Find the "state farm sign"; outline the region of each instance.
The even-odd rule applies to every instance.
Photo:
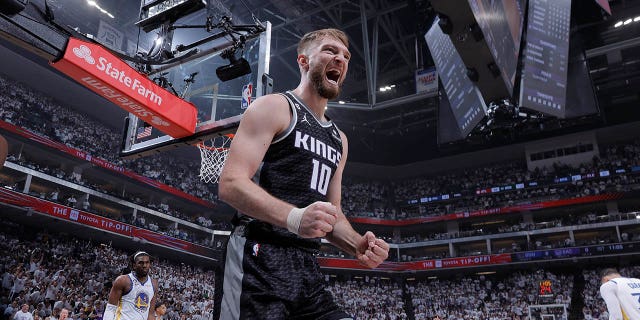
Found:
[[[197,110],[193,105],[177,97],[144,76],[99,45],[70,38],[63,58],[50,64],[83,85],[163,132],[175,138],[179,138],[191,135],[195,132]]]

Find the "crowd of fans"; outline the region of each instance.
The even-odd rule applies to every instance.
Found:
[[[97,214],[111,219],[130,224],[201,245],[212,247],[218,246],[221,244],[211,242],[211,234],[187,228],[183,225],[146,213],[139,211],[136,217],[127,212],[113,212],[102,210],[97,210],[92,207],[88,195],[78,195],[71,190],[67,192],[57,188],[48,193],[30,190],[29,194],[36,197]],[[48,174],[55,177],[85,186],[99,192],[112,195],[169,215],[207,227],[219,230],[231,230],[229,222],[220,221],[215,223],[210,219],[200,216],[194,217],[183,214],[176,210],[170,208],[167,204],[161,203],[157,205],[152,203],[146,203],[139,198],[116,193],[108,190],[97,184],[93,184],[82,178],[69,174],[58,168],[51,168],[47,166],[26,161],[24,157],[17,158],[11,153],[6,160],[25,167]],[[22,192],[22,185],[8,186],[16,191]]]
[[[328,289],[334,297],[336,303],[346,312],[351,315],[356,319],[398,320],[407,319],[407,316],[403,299],[402,290],[398,284],[389,280],[382,280],[378,278],[372,278],[367,277],[363,278],[346,281],[338,281],[330,282]]]
[[[410,292],[416,320],[429,320],[439,317],[443,319],[528,319],[529,305],[552,304],[565,304],[569,309],[571,302],[571,295],[573,287],[573,276],[556,274],[546,271],[541,270],[534,272],[517,272],[504,277],[495,276],[491,277],[480,275],[451,280],[436,280],[412,282],[407,285]],[[549,280],[553,285],[554,293],[552,297],[540,297],[538,282]]]
[[[640,140],[620,144],[601,147],[600,155],[593,158],[591,162],[574,167],[558,163],[549,168],[527,170],[526,164],[512,161],[463,170],[462,172],[419,177],[386,183],[380,181],[351,183],[346,179],[344,188],[349,195],[343,198],[344,207],[346,215],[396,220],[410,218],[436,216],[458,212],[466,212],[533,203],[542,201],[593,195],[637,189],[640,182],[640,171],[632,172],[630,168],[640,166]],[[559,182],[556,178],[584,174],[596,173],[592,178]],[[444,194],[449,196],[445,199],[439,199],[425,203],[410,203],[406,201],[439,196]],[[624,168],[624,172],[614,173],[600,177],[599,171]],[[477,192],[501,186],[512,186],[510,189],[493,192]],[[525,183],[523,188],[513,187],[517,183]],[[532,187],[528,182],[537,182]],[[393,190],[392,195],[386,190]]]
[[[0,258],[1,285],[0,290],[0,311],[6,319],[13,319],[13,316],[23,304],[27,304],[31,313],[39,315],[40,319],[56,319],[62,307],[70,310],[70,320],[92,320],[102,316],[111,282],[128,267],[128,254],[132,253],[113,248],[107,245],[49,232],[40,232],[4,221],[0,225],[0,247],[4,253]],[[186,319],[201,320],[208,320],[213,310],[213,297],[215,282],[213,271],[202,270],[192,266],[154,259],[149,276],[159,280],[159,294],[157,301],[166,305],[169,310],[163,319],[170,320]]]
[[[328,284],[327,288],[341,308],[358,319],[400,320],[404,319],[429,320],[437,318],[445,319],[527,319],[530,305],[557,304],[566,306],[567,313],[571,310],[574,276],[542,270],[497,274],[464,276],[447,279],[435,279],[406,281],[366,276],[345,280],[334,279],[327,276]],[[34,319],[55,320],[63,307],[70,310],[70,320],[92,320],[100,318],[104,309],[111,281],[126,269],[130,253],[99,243],[44,231],[38,231],[6,221],[0,222],[0,247],[5,253],[0,259],[0,314],[10,320],[26,304]],[[169,310],[163,319],[172,320],[183,319],[208,320],[213,312],[215,280],[213,272],[187,265],[153,258],[150,276],[159,280],[158,302],[166,305]],[[600,279],[597,270],[585,270],[583,274],[585,285],[580,297],[584,305],[582,312],[586,320],[608,320],[606,308],[599,294]],[[623,276],[636,277],[640,276],[640,266],[619,269]],[[539,284],[548,280],[551,284],[551,295],[542,295]],[[562,312],[561,307],[554,312]]]
[[[162,154],[131,160],[125,160],[118,158],[121,136],[115,130],[89,118],[21,84],[8,79],[0,75],[0,103],[3,107],[0,111],[0,119],[61,143],[104,159],[114,164],[161,182],[175,187],[195,196],[210,201],[217,201],[217,192],[214,185],[202,183],[198,176],[200,163],[179,159]]]

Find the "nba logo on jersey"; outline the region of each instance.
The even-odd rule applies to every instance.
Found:
[[[258,257],[257,256],[259,252],[260,246],[260,244],[256,243],[253,247],[253,256],[254,256]]]
[[[249,84],[243,86],[242,93],[241,109],[246,109],[250,105],[252,96],[252,90],[253,86],[250,82]]]

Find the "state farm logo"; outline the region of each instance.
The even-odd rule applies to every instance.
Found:
[[[80,47],[77,47],[73,48],[73,51],[76,56],[80,58],[85,60],[87,63],[92,65],[95,64],[95,60],[91,55],[91,51],[88,47],[84,45],[80,45]]]

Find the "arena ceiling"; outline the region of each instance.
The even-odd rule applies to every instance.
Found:
[[[427,0],[210,0],[209,11],[198,12],[179,20],[179,24],[203,24],[207,14],[219,18],[223,15],[231,15],[235,24],[251,23],[254,16],[260,20],[272,22],[271,72],[276,92],[296,87],[299,77],[295,62],[297,41],[306,32],[323,27],[339,27],[350,35],[352,58],[348,77],[339,100],[346,101],[344,105],[332,103],[328,113],[349,136],[351,161],[390,165],[414,162],[470,149],[469,143],[445,147],[437,143],[437,100],[415,93],[414,75],[415,70],[434,65],[422,36],[431,24],[434,14]],[[70,81],[64,80],[43,61],[6,43],[0,43],[7,47],[0,50],[6,58],[1,61],[3,72],[69,104],[89,116],[121,130],[125,113]],[[57,23],[86,34],[96,34],[101,20],[121,31],[126,39],[133,39],[143,45],[152,41],[156,34],[141,32],[134,24],[138,20],[139,0],[93,0],[95,4],[113,16],[113,19],[86,0],[47,0],[48,4]],[[617,110],[625,110],[626,106],[638,102],[640,98],[627,87],[638,82],[638,43],[629,49],[615,49],[590,61],[591,73],[603,113],[612,108],[611,117],[626,121],[639,116],[626,112],[618,116]],[[620,19],[640,15],[640,0],[610,0],[614,15],[606,20],[576,5],[572,15],[581,17],[572,26],[572,36],[582,34],[586,49],[611,46],[640,37],[640,26],[632,25],[625,28],[614,28],[613,24]],[[475,142],[472,147],[482,148],[495,143],[504,144],[509,140]],[[45,8],[45,0],[31,0],[32,7]],[[204,81],[215,81],[215,73],[213,69],[203,77]],[[376,88],[394,84],[393,90],[380,92]],[[38,64],[26,67],[23,56]],[[604,125],[600,119],[586,126]],[[612,54],[621,58],[610,63]]]

